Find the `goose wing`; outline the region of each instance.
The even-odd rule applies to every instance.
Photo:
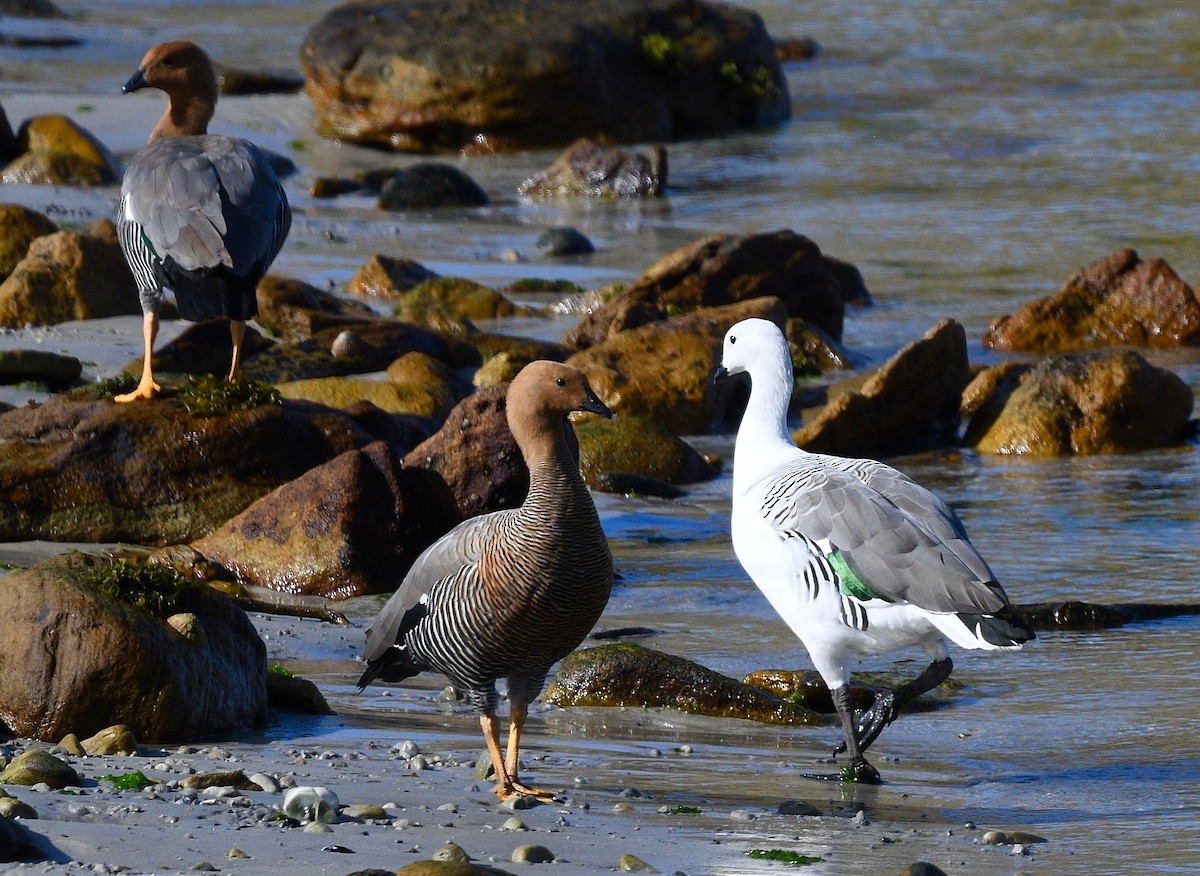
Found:
[[[895,495],[895,500],[859,476],[817,459],[798,457],[770,475],[761,512],[771,525],[780,530],[798,532],[824,549],[844,580],[842,585],[891,602],[908,602],[930,611],[988,613],[1000,610],[1008,601],[984,560],[970,543],[957,516],[947,519],[936,503],[926,503],[918,491],[924,490],[910,480],[916,491],[881,472],[874,473],[876,482]],[[923,522],[930,515],[933,523]]]

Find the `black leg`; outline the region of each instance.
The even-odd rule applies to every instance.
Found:
[[[834,753],[844,750],[848,751],[850,758],[849,764],[841,773],[840,777],[846,780],[867,784],[881,784],[880,774],[872,765],[868,763],[863,755],[864,746],[860,746],[854,720],[854,714],[850,690],[847,685],[843,685],[830,692],[842,725],[845,741]]]

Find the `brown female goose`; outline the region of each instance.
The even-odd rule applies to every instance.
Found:
[[[144,361],[139,385],[133,392],[115,397],[121,402],[154,397],[159,390],[152,373],[152,353],[164,289],[173,290],[181,317],[192,321],[229,317],[233,351],[228,379],[233,380],[239,366],[246,320],[257,315],[256,286],[278,253],[290,228],[291,214],[287,199],[266,157],[250,141],[206,133],[217,102],[218,86],[212,63],[204,51],[192,42],[164,42],[150,50],[123,89],[124,94],[151,86],[167,93],[168,107],[150,135],[150,142],[133,157],[124,176],[117,224],[120,243],[138,285],[143,315]]]
[[[518,781],[518,747],[529,703],[539,694],[552,665],[572,651],[590,631],[608,602],[613,578],[611,554],[595,508],[566,440],[563,421],[570,411],[588,411],[611,417],[611,411],[595,396],[582,372],[562,364],[539,360],[525,367],[510,384],[506,405],[508,423],[530,471],[530,490],[521,508],[498,511],[467,520],[429,547],[419,558],[366,633],[366,670],[358,681],[360,690],[375,679],[398,681],[430,669],[444,675],[466,693],[478,715],[496,773],[496,795],[503,800],[525,795],[550,800],[546,793]],[[507,756],[500,757],[496,680],[506,678],[511,709]]]

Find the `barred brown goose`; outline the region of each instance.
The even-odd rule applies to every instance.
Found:
[[[373,680],[399,681],[427,670],[443,674],[465,693],[477,713],[496,772],[496,795],[504,800],[523,795],[549,800],[547,793],[524,785],[518,779],[518,750],[529,703],[540,693],[550,668],[579,645],[599,618],[609,599],[613,577],[611,554],[594,505],[566,439],[565,416],[574,410],[613,416],[597,397],[580,371],[562,364],[539,360],[526,366],[510,384],[506,404],[508,423],[530,471],[528,496],[519,508],[499,511],[466,520],[427,549],[418,559],[366,633],[365,659],[368,665],[357,683],[361,691]],[[506,678],[511,715],[506,758],[501,756],[496,712],[499,698],[495,682]]]
[[[195,321],[228,316],[233,347],[228,380],[234,379],[239,366],[246,321],[257,315],[256,287],[278,253],[290,229],[291,215],[287,199],[264,153],[245,139],[206,134],[218,97],[218,84],[212,63],[205,52],[192,42],[176,41],[152,47],[122,90],[126,93],[149,87],[165,91],[169,103],[146,145],[132,158],[123,180],[117,224],[121,247],[137,282],[143,314],[144,359],[139,385],[133,392],[115,397],[121,402],[154,397],[160,389],[152,377],[152,352],[165,288],[173,291],[181,317]]]

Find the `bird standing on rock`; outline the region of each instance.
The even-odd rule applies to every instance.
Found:
[[[876,461],[807,453],[792,443],[786,417],[794,386],[791,358],[783,333],[770,321],[749,318],[727,332],[716,379],[745,372],[751,378],[750,396],[735,443],[731,527],[734,550],[746,571],[804,645],[831,692],[846,740],[834,752],[848,751],[850,764],[840,775],[843,779],[878,784],[881,776],[863,754],[902,705],[946,680],[952,667],[945,640],[969,649],[1017,649],[1035,635],[1012,611],[1007,596],[985,561],[971,544],[961,521],[944,501],[897,470]],[[893,690],[882,690],[870,708],[856,720],[850,698],[848,662],[856,655],[882,653],[909,646],[921,646],[933,661],[917,678]]]
[[[565,417],[572,411],[585,411],[611,417],[613,413],[598,399],[580,370],[558,363],[538,360],[524,367],[508,387],[505,416],[530,472],[529,492],[522,506],[467,519],[428,548],[417,560],[366,633],[366,669],[357,683],[361,691],[373,680],[399,681],[427,670],[442,673],[465,692],[478,715],[496,775],[495,793],[502,800],[528,796],[549,802],[549,793],[520,783],[518,776],[520,738],[530,702],[540,693],[551,666],[575,649],[588,634],[608,603],[613,577],[611,554],[593,502],[567,443]],[[500,756],[497,679],[507,679],[510,716],[507,755]]]
[[[152,353],[165,288],[173,290],[181,317],[193,321],[229,317],[233,352],[228,378],[233,381],[239,366],[246,321],[257,315],[256,287],[283,245],[292,221],[287,198],[265,155],[253,144],[241,138],[206,134],[218,98],[218,85],[212,62],[199,45],[179,40],[152,47],[123,88],[124,94],[149,87],[165,91],[169,104],[144,147],[131,160],[123,180],[117,225],[120,244],[138,285],[143,315],[144,362],[139,384],[133,392],[115,397],[120,402],[152,398],[160,391],[152,372]]]

